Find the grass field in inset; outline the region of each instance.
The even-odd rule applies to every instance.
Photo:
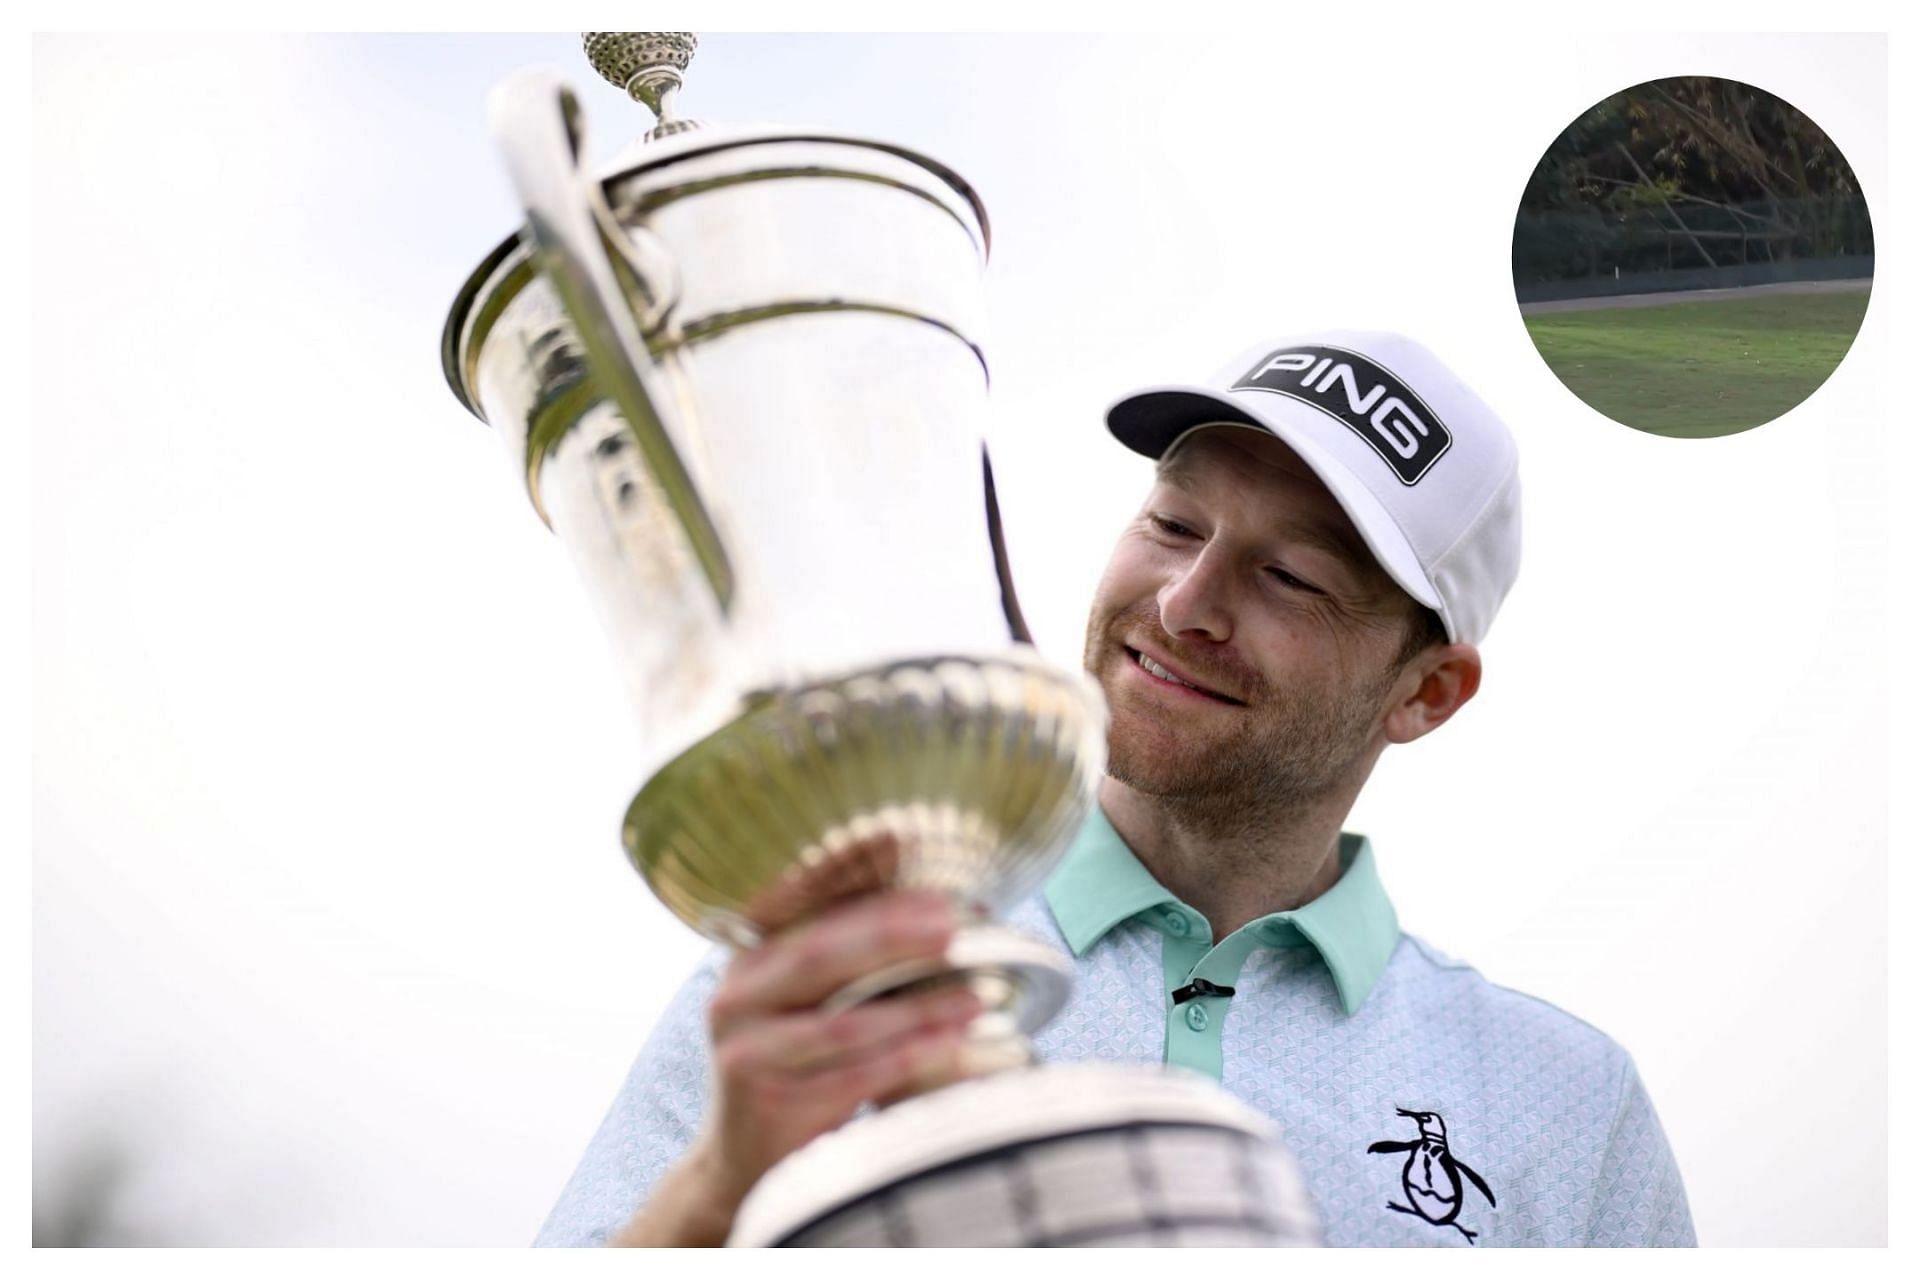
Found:
[[[1723,301],[1680,301],[1647,306],[1542,314],[1524,320],[1538,350],[1559,379],[1589,406],[1622,424],[1667,436],[1706,437],[1736,433],[1778,417],[1808,397],[1839,366],[1862,322],[1870,295],[1864,291],[1775,295]]]

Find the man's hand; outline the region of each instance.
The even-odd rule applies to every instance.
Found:
[[[853,980],[900,962],[942,955],[956,923],[947,897],[923,890],[868,894],[782,932],[735,958],[709,1005],[714,1089],[702,1135],[613,1243],[633,1245],[723,1244],[738,1206],[759,1177],[790,1152],[847,1121],[863,1103],[892,1097],[963,1074],[962,1045],[979,1000],[966,988],[945,988],[871,1002],[829,1014],[817,1006]]]

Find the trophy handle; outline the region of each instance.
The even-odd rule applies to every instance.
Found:
[[[1028,644],[1034,643],[1017,598],[999,507],[989,451],[983,441],[982,457],[985,500],[991,548],[1000,585],[1002,606],[1012,638],[1018,642]]]
[[[594,380],[620,411],[725,616],[730,612],[736,582],[732,564],[718,526],[687,468],[687,427],[675,418],[674,400],[648,350],[644,335],[664,325],[679,295],[678,273],[670,253],[644,228],[623,228],[614,219],[599,182],[582,172],[580,110],[574,93],[555,72],[537,68],[518,73],[495,89],[489,99],[490,123],[528,217],[527,229],[536,265],[555,290],[583,344]]]

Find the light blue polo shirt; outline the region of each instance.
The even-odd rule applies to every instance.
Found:
[[[1684,1189],[1650,1100],[1626,1052],[1601,1033],[1551,1005],[1489,983],[1473,970],[1401,931],[1364,836],[1341,835],[1339,882],[1311,904],[1257,919],[1217,942],[1204,916],[1176,898],[1146,871],[1097,807],[1043,890],[1010,913],[1008,921],[1076,956],[1071,1002],[1034,1040],[1043,1061],[1168,1062],[1203,1072],[1275,1120],[1301,1167],[1330,1244],[1370,1246],[1675,1246],[1695,1243]],[[627,1220],[700,1127],[707,1086],[705,1007],[727,959],[717,948],[702,963],[663,1015],[535,1243],[543,1245],[598,1245]]]

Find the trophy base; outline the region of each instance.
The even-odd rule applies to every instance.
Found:
[[[953,1085],[858,1119],[809,1143],[768,1171],[743,1202],[728,1243],[735,1247],[962,1246],[1310,1246],[1322,1243],[1318,1220],[1299,1170],[1268,1120],[1204,1077],[1172,1067],[1082,1063],[1014,1071]]]
[[[1072,985],[1072,968],[1069,959],[1056,949],[1017,930],[1002,925],[978,924],[960,927],[941,959],[892,965],[842,988],[822,1004],[829,1013],[869,1001],[908,994],[936,986],[965,984],[981,999],[982,1011],[970,1026],[964,1064],[971,1076],[1032,1064],[1031,1035],[1063,1008]]]

